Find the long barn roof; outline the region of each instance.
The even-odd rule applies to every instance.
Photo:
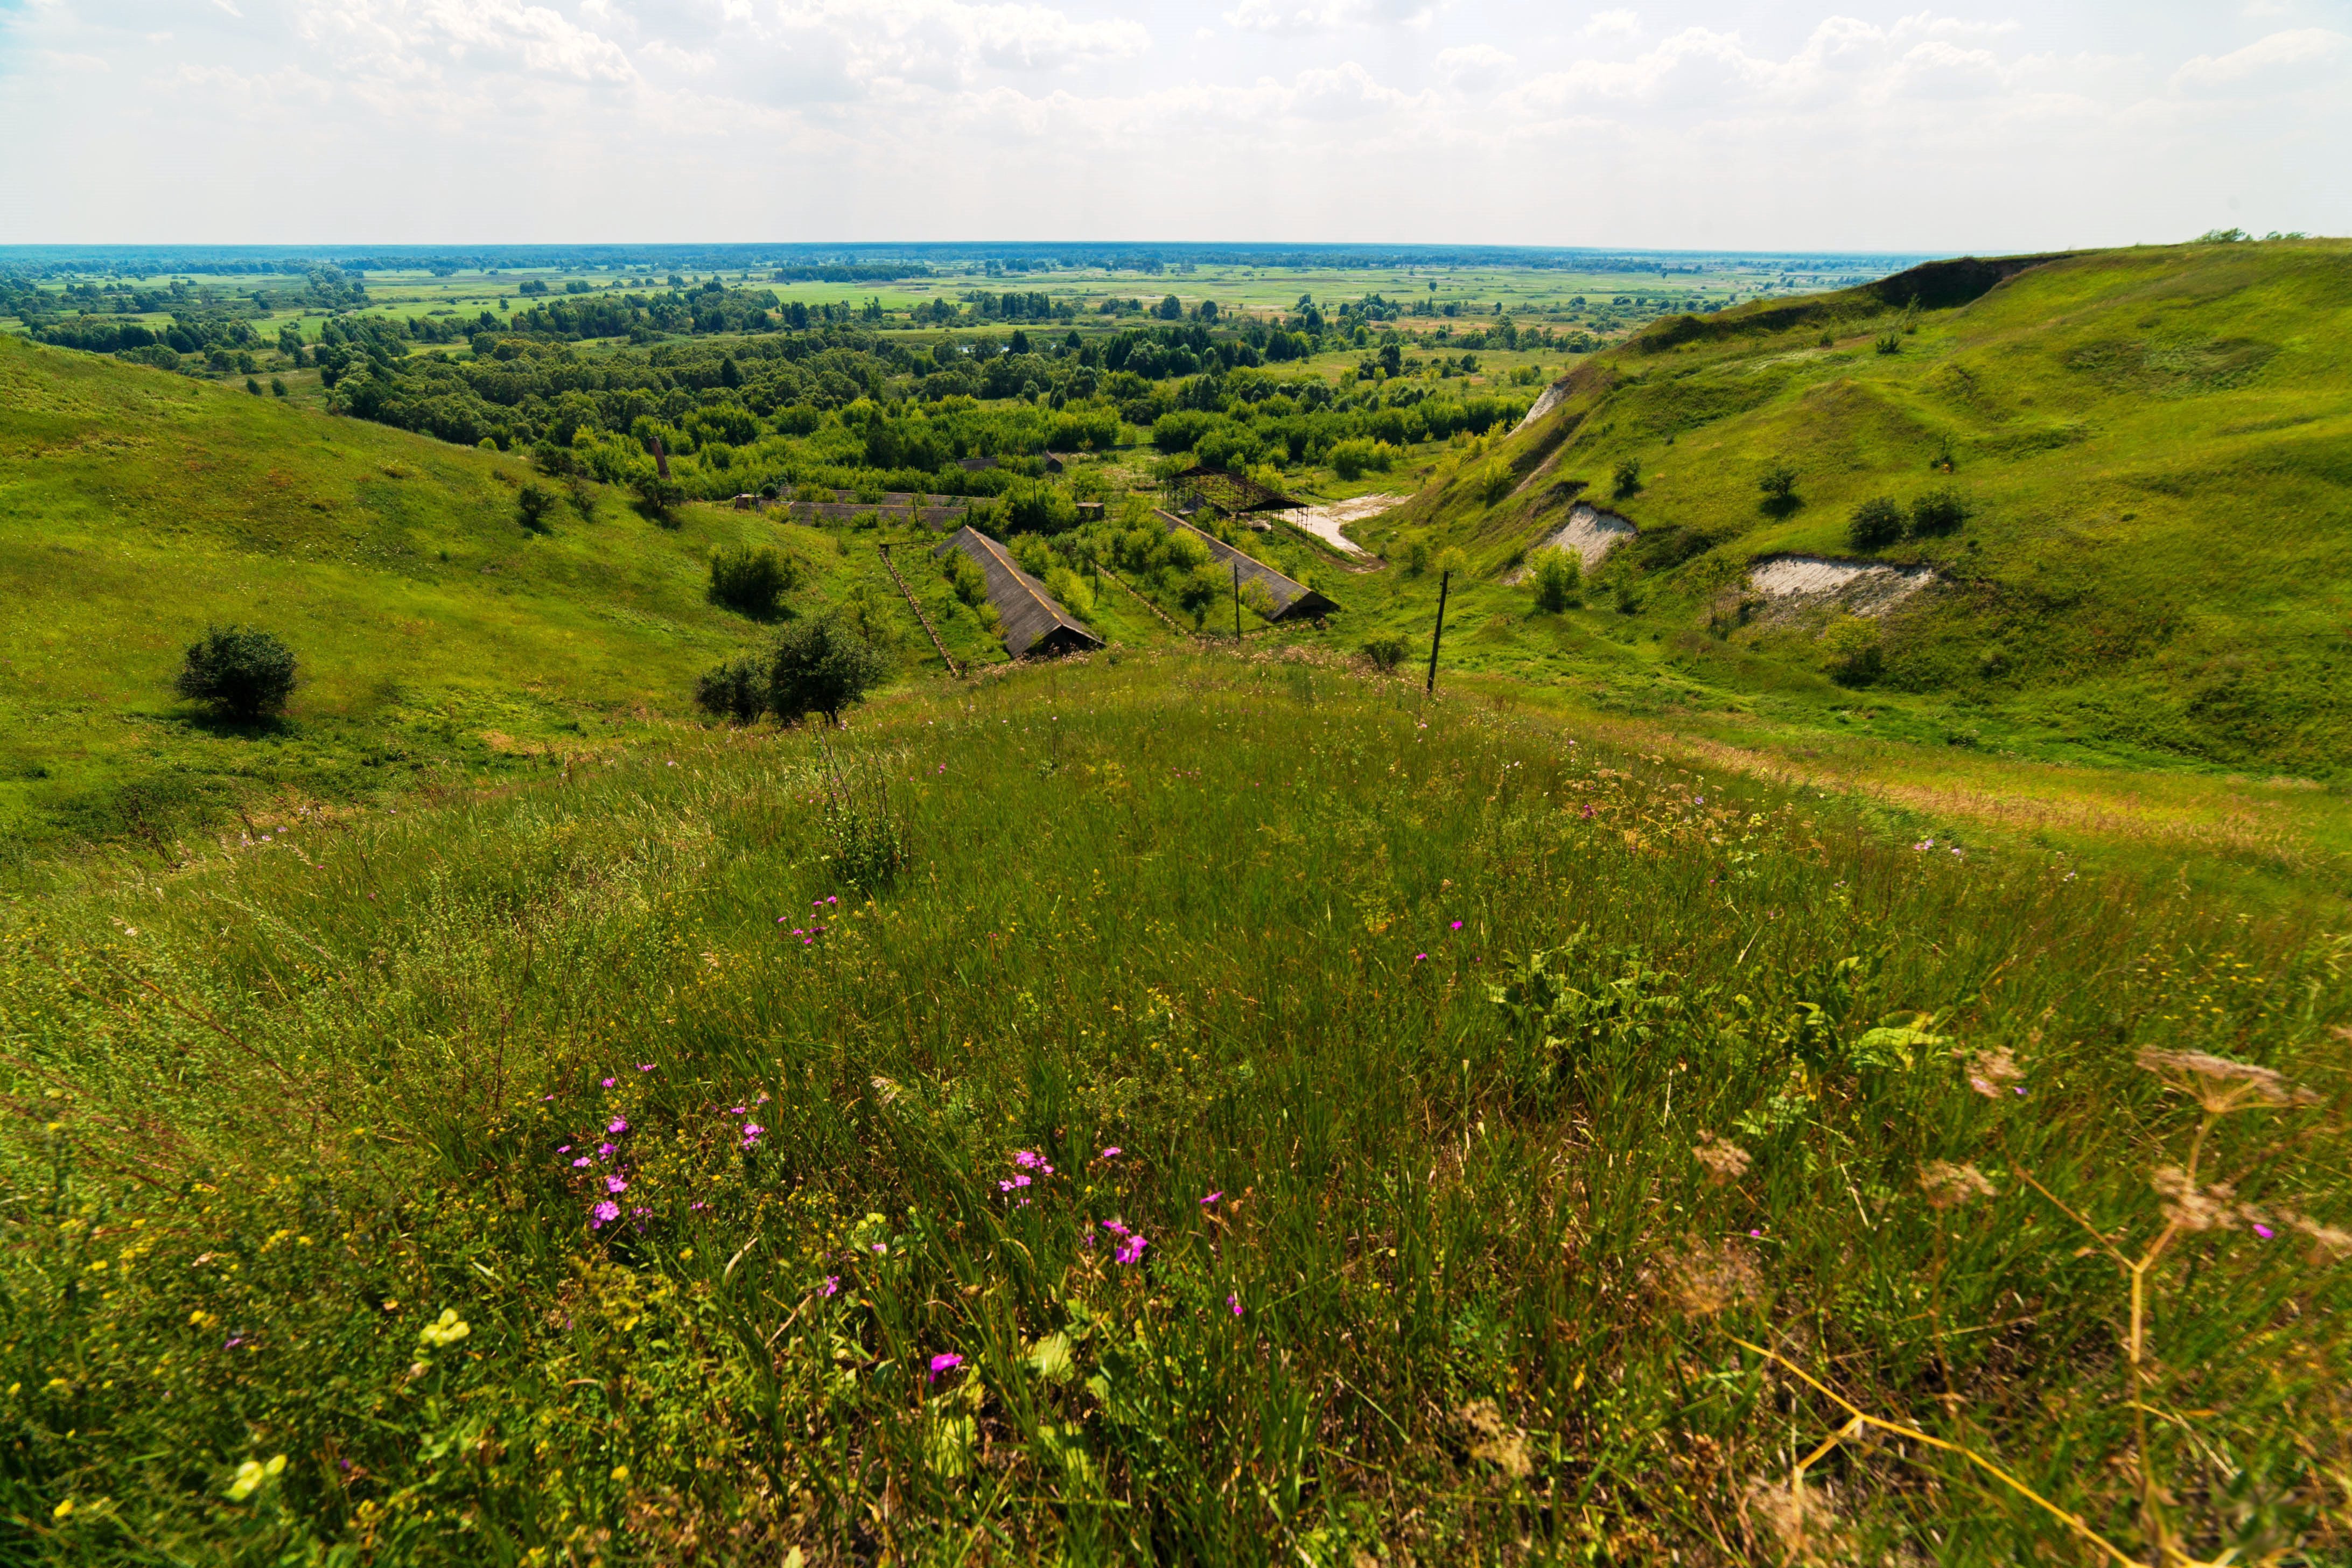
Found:
[[[1230,568],[1237,564],[1242,580],[1257,582],[1266,589],[1276,609],[1269,620],[1320,616],[1339,611],[1339,606],[1326,596],[1169,512],[1155,508],[1155,514],[1163,520],[1170,532],[1187,532],[1205,545],[1218,563]]]
[[[1001,543],[966,524],[931,552],[936,557],[950,550],[960,550],[983,568],[989,598],[999,613],[1007,650],[1017,659],[1034,652],[1054,654],[1102,646],[1102,639],[1066,612],[1039,581],[1020,568]]]

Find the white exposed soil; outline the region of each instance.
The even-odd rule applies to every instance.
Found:
[[[1594,570],[1613,548],[1635,536],[1636,526],[1616,514],[1599,510],[1589,503],[1577,502],[1564,524],[1529,551],[1530,557],[1540,551],[1554,549],[1574,551],[1579,556],[1584,571]],[[1532,567],[1524,564],[1505,578],[1508,584],[1524,580]]]
[[[1528,428],[1564,400],[1568,395],[1568,383],[1563,379],[1548,386],[1515,428],[1513,433]]]
[[[1835,607],[1853,616],[1881,616],[1937,579],[1929,567],[1907,567],[1782,554],[1752,564],[1748,581],[1780,614],[1817,607]]]
[[[1312,506],[1276,512],[1273,515],[1316,536],[1348,556],[1364,556],[1367,552],[1341,531],[1343,525],[1373,518],[1399,504],[1407,498],[1386,494],[1362,496],[1321,506]]]

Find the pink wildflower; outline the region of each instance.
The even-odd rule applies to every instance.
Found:
[[[1223,1195],[1222,1190],[1213,1192],[1198,1200],[1200,1205],[1205,1207],[1213,1205],[1219,1202]]]
[[[839,1277],[835,1276],[827,1276],[816,1293],[821,1297],[829,1298],[838,1294],[840,1288]]]
[[[929,1363],[929,1378],[935,1382],[942,1373],[951,1372],[962,1364],[963,1359],[960,1354],[950,1352],[931,1356]]]
[[[746,1122],[742,1130],[741,1147],[747,1151],[755,1148],[764,1130],[760,1124]]]
[[[573,1169],[583,1169],[589,1167],[593,1161],[587,1156],[583,1155],[574,1159],[572,1163]]]
[[[630,1125],[625,1118],[616,1117],[609,1122],[606,1130],[609,1134],[617,1135],[627,1133]]]
[[[1243,1315],[1243,1309],[1238,1300],[1237,1293],[1229,1293],[1227,1300],[1227,1304],[1233,1315],[1238,1317]]]
[[[620,1211],[617,1205],[608,1200],[598,1203],[592,1212],[593,1218],[592,1228],[601,1228],[601,1225],[618,1219]]]
[[[1129,1265],[1139,1262],[1149,1244],[1148,1239],[1139,1234],[1130,1234],[1124,1240],[1115,1254],[1115,1260],[1121,1264]]]
[[[1099,1157],[1106,1160],[1114,1159],[1119,1157],[1123,1152],[1121,1148],[1114,1146],[1102,1149],[1099,1152]]]
[[[605,1184],[608,1194],[616,1195],[627,1190],[629,1183],[620,1175],[615,1174],[605,1177]]]
[[[601,1080],[603,1088],[609,1089],[615,1087],[617,1080],[614,1078],[608,1077]]]

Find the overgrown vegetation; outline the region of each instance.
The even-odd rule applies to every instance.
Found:
[[[1831,801],[1680,771],[1480,703],[1423,705],[1310,662],[1127,658],[877,705],[847,734],[677,736],[535,785],[294,832],[182,875],[91,889],[11,916],[1,938],[6,1320],[2,1531],[21,1562],[474,1561],[946,1559],[981,1538],[1022,1559],[1867,1561],[1931,1550],[1939,1564],[2191,1557],[2326,1561],[2343,1552],[2352,1200],[2341,1160],[2351,982],[2341,941],[2075,878],[2048,857],[1887,840]]]

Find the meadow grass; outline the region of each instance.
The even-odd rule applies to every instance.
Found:
[[[24,1562],[1286,1562],[2324,1561],[2345,1552],[2347,1212],[2344,939],[2016,857],[1915,849],[1832,797],[1654,761],[1553,716],[1444,699],[1268,650],[1109,658],[919,689],[860,711],[847,732],[675,730],[531,782],[279,835],[207,866],[13,906],[0,947],[0,1089],[6,1098],[0,1532]],[[894,877],[857,882],[881,791],[908,854]]]

